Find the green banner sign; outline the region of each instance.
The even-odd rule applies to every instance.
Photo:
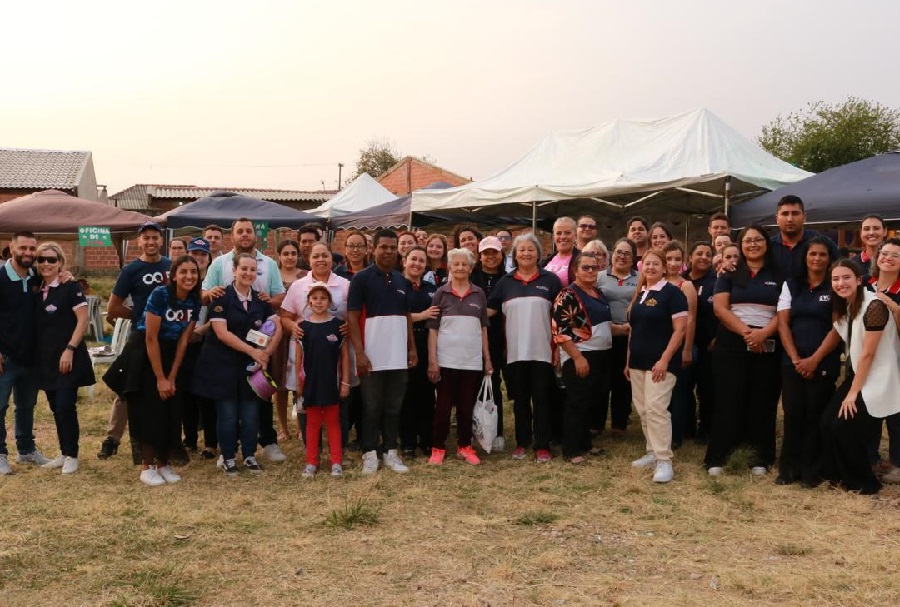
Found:
[[[91,227],[83,226],[78,228],[79,241],[79,245],[84,246],[101,246],[112,247],[113,245],[111,237],[110,228],[106,227]]]
[[[268,242],[269,223],[265,221],[254,221],[253,224],[257,239],[256,247],[261,250],[266,249]]]

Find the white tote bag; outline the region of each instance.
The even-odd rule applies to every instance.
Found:
[[[494,400],[491,376],[485,374],[477,396],[473,411],[473,435],[486,453],[490,454],[497,432],[498,414]]]

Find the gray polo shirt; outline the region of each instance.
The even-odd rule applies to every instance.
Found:
[[[470,285],[469,292],[462,294],[456,293],[449,282],[436,289],[431,305],[440,307],[440,318],[427,321],[428,328],[437,330],[437,358],[440,367],[452,369],[481,371],[483,367],[482,358],[482,328],[488,326],[487,309],[487,301],[484,291],[475,285]]]
[[[637,287],[638,275],[632,270],[623,281],[612,274],[610,268],[600,273],[598,280],[598,288],[609,303],[613,324],[622,324],[627,322],[626,313]]]

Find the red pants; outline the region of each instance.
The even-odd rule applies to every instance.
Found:
[[[332,464],[342,464],[342,447],[341,438],[340,409],[338,404],[324,406],[309,406],[306,410],[306,445],[307,463],[315,466],[319,466],[319,457],[321,428],[324,422],[327,432]]]

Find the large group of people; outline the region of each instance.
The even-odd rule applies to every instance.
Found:
[[[315,477],[326,452],[332,477],[343,476],[346,450],[362,452],[361,475],[373,475],[381,466],[401,474],[420,453],[430,465],[445,465],[454,408],[457,458],[473,466],[483,463],[473,440],[473,410],[482,382],[491,382],[499,415],[491,452],[507,451],[501,386],[513,403],[512,458],[549,462],[557,448],[572,466],[603,453],[604,434],[622,436],[636,410],[646,447],[630,465],[653,470],[653,481],[664,484],[675,478],[674,455],[688,438],[706,446],[704,465],[709,475],[723,475],[737,450],[753,476],[776,470],[775,483],[814,487],[825,480],[868,495],[900,477],[900,240],[890,237],[880,216],[864,216],[861,226],[862,251],[853,258],[842,257],[834,241],[806,227],[803,200],[787,195],[778,204],[774,237],[755,224],[734,233],[724,213],[710,216],[707,239],[683,245],[665,223],[629,218],[623,237],[608,246],[598,239],[598,222],[591,216],[557,218],[552,231],[553,252],[545,255],[537,235],[500,230],[485,236],[475,225],[457,225],[450,236],[417,231],[346,232],[341,256],[326,244],[317,225],[303,226],[296,240],[279,241],[275,260],[258,250],[252,221],[238,218],[231,227],[229,252],[222,228],[211,226],[191,240],[173,239],[164,257],[161,227],[149,221],[138,229],[140,256],[122,269],[108,302],[108,318],[130,320],[128,344],[102,377],[116,395],[98,458],[116,456],[126,428],[140,481],[152,487],[180,481],[179,467],[191,457],[214,461],[226,475],[263,471],[261,460],[286,461],[279,443],[300,436],[307,452],[302,477]],[[21,231],[10,242],[11,258],[0,273],[0,414],[14,399],[17,462],[76,472],[79,454],[77,388],[96,382],[84,341],[88,320],[86,295],[67,270],[62,247]],[[32,429],[37,391],[44,390],[56,424],[60,455],[50,459],[37,450]],[[0,474],[10,474],[5,427],[0,439]],[[778,401],[784,411],[780,456],[776,442]],[[884,422],[890,439],[887,460],[879,454]],[[299,430],[291,431],[290,395]]]

